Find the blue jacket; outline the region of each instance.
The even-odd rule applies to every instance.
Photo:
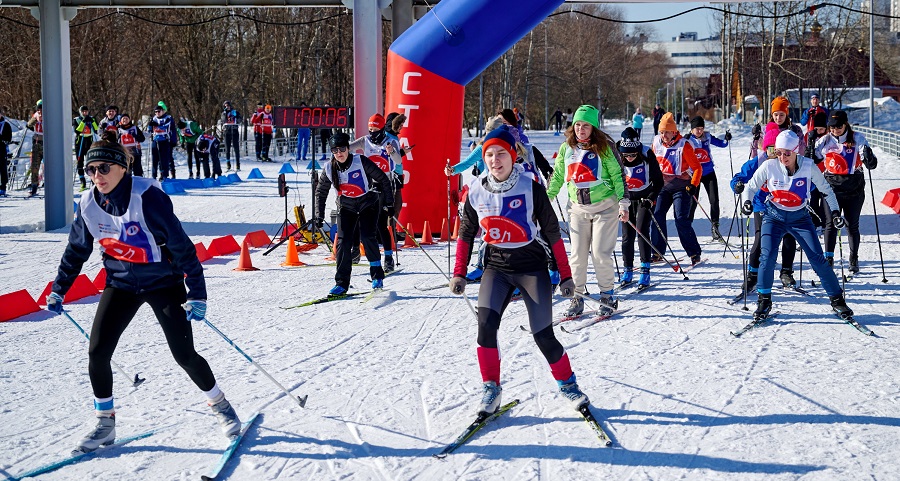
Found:
[[[106,286],[137,293],[141,293],[184,283],[188,286],[188,299],[207,299],[203,270],[196,253],[196,248],[183,229],[181,223],[174,213],[171,199],[160,188],[152,187],[142,194],[144,220],[164,255],[161,262],[135,263],[119,260],[104,254],[102,258],[107,275]],[[52,291],[62,296],[71,288],[83,265],[90,258],[95,240],[86,226],[79,207],[68,237],[68,244],[59,265],[57,277],[52,286]],[[105,196],[93,187],[91,192],[97,202],[107,212],[115,216],[123,215],[129,208],[132,186],[132,177],[127,173],[114,190]]]
[[[483,172],[485,169],[485,164],[482,158],[482,146],[480,143],[465,159],[452,167],[454,175],[463,173],[465,170],[474,165],[479,173]]]

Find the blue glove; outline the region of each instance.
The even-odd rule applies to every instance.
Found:
[[[205,300],[189,300],[182,305],[182,306],[186,313],[187,320],[203,321],[205,318],[207,304]]]
[[[61,314],[63,311],[63,297],[52,291],[46,298],[47,309],[57,314]]]

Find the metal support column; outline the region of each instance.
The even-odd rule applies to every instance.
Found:
[[[370,0],[353,0],[353,44],[354,66],[354,109],[356,137],[366,135],[368,131],[367,125],[368,117],[375,113],[382,113],[383,107],[382,42],[381,13],[379,3],[387,3],[383,1],[377,2]]]
[[[413,24],[413,7],[412,0],[393,0],[391,5],[392,35],[393,40],[395,40]]]
[[[41,0],[39,9],[32,9],[32,15],[36,16],[40,23],[41,78],[43,107],[45,181],[45,229],[49,231],[70,226],[73,219],[72,204],[73,200],[72,161],[73,131],[71,127],[72,109],[69,23],[77,13],[76,8],[61,8],[61,0]]]

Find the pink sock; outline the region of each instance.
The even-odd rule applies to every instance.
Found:
[[[482,378],[484,382],[493,381],[500,385],[500,359],[499,350],[496,348],[487,348],[478,346],[477,349],[477,355],[480,369],[482,374]]]
[[[566,381],[571,378],[573,371],[570,364],[568,354],[565,352],[557,362],[550,364],[550,369],[555,380],[560,381]]]

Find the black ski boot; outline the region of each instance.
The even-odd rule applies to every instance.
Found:
[[[747,283],[744,287],[744,292],[747,293],[751,292],[756,286],[758,278],[758,272],[753,272],[747,271]]]
[[[859,273],[859,269],[858,260],[857,258],[851,258],[849,262],[849,271],[852,277]]]
[[[782,268],[781,270],[780,279],[782,283],[784,288],[792,287],[796,287],[796,282],[793,276],[793,269],[786,269]]]
[[[701,262],[702,261],[701,254],[696,254],[690,257],[691,263],[693,265],[695,265]]]
[[[836,314],[842,319],[848,319],[853,317],[854,313],[847,305],[843,294],[839,294],[829,298],[833,309]]]
[[[724,240],[719,231],[719,224],[718,222],[714,222],[713,224],[712,222],[711,233],[713,242],[714,241],[724,241]]]
[[[772,305],[771,298],[771,294],[767,294],[759,293],[757,307],[755,311],[753,316],[755,321],[760,321],[764,320],[768,317],[771,310]]]
[[[37,195],[38,187],[38,185],[36,184],[31,184],[31,189],[29,194],[28,197],[33,197]]]

